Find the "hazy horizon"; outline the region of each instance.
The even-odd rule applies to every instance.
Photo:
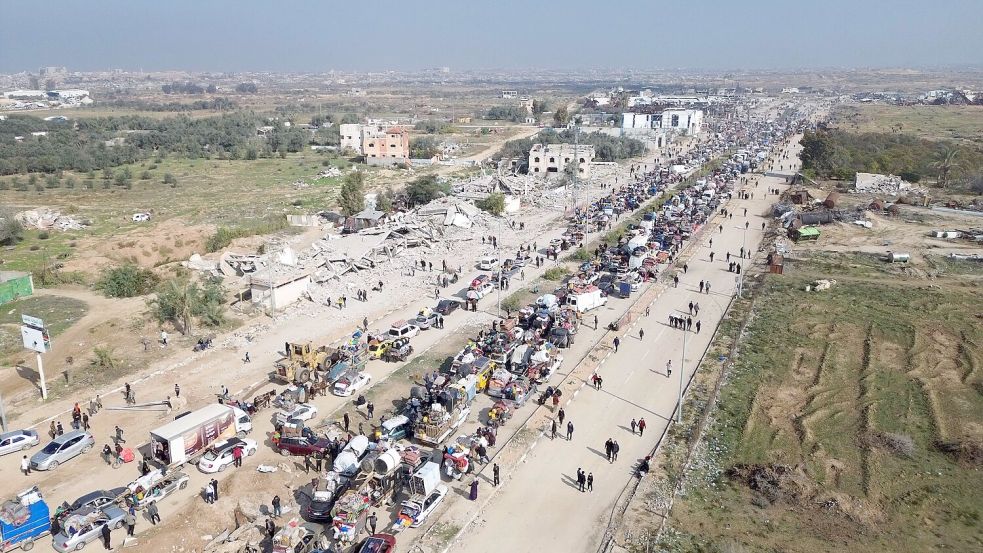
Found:
[[[434,0],[417,4],[381,0],[371,6],[334,5],[304,0],[277,6],[253,1],[216,0],[201,4],[188,0],[154,3],[113,0],[89,3],[54,0],[41,4],[17,0],[6,0],[2,10],[6,24],[0,36],[0,73],[35,72],[39,66],[65,66],[74,71],[117,69],[153,71],[228,72],[254,71],[297,72],[416,70],[446,66],[454,70],[502,70],[549,69],[559,71],[611,69],[655,70],[805,70],[809,69],[979,67],[983,64],[983,35],[975,27],[983,18],[983,1],[951,0],[940,7],[907,0],[826,1],[812,6],[774,0],[679,2],[623,1],[614,9],[583,0],[569,0],[561,4],[507,0],[464,3]]]

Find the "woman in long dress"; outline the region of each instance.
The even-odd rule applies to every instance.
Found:
[[[474,479],[471,484],[469,498],[471,501],[475,501],[477,499],[478,491],[478,485],[479,483],[477,479]]]

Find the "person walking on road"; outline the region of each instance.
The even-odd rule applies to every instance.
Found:
[[[349,432],[350,422],[350,417],[349,415],[346,411],[343,415],[343,426],[345,430],[345,432]]]
[[[614,351],[617,354],[620,343],[620,340],[618,336],[613,339]]]
[[[496,462],[493,466],[493,478],[494,486],[499,486],[500,482],[500,470],[499,466]]]
[[[21,461],[21,469],[25,476],[29,476],[31,473],[31,466],[28,458],[25,454]]]
[[[618,440],[613,440],[612,443],[612,457],[613,461],[617,461],[618,457],[618,454],[620,450],[620,446],[617,441]]]
[[[671,359],[667,361],[666,366],[666,373],[667,379],[670,375],[671,377],[672,367],[672,361]]]
[[[572,436],[574,431],[574,426],[572,422],[573,421],[568,421],[567,424],[567,441],[568,441],[572,440]]]
[[[111,530],[108,523],[102,525],[101,531],[101,535],[105,550],[112,550],[111,543]]]
[[[282,512],[281,509],[281,501],[278,495],[275,495],[271,502],[274,517],[280,517]]]
[[[635,434],[637,426],[637,421],[633,418],[630,423],[630,426],[632,434]]]
[[[699,292],[702,293],[704,292],[705,284],[703,280],[702,279],[699,283]]]
[[[578,490],[581,492],[585,492],[586,476],[584,472],[581,468],[577,468],[577,478]]]
[[[715,253],[711,251],[709,255],[709,258],[710,262],[713,262],[714,254]]]
[[[367,528],[369,531],[370,535],[376,533],[376,529],[378,520],[377,516],[375,512],[372,512],[366,521],[367,523]]]
[[[117,424],[115,427],[115,439],[116,443],[126,443],[126,441],[123,437],[123,431]]]
[[[158,508],[156,502],[151,502],[147,507],[147,513],[149,517],[150,522],[154,525],[161,521]]]
[[[598,329],[599,319],[598,321],[598,317],[595,313],[594,318],[594,329],[595,331]]]
[[[710,292],[711,286],[709,282],[707,282],[705,287],[706,293],[706,294],[710,294]]]
[[[691,314],[692,316],[694,305],[692,301],[690,301],[688,305],[689,314]]]
[[[553,418],[551,425],[551,439],[556,439],[557,431],[557,421]]]
[[[565,411],[561,408],[560,408],[557,414],[558,419],[560,424],[563,424],[565,417]]]
[[[640,418],[638,422],[638,428],[640,437],[641,435],[642,437],[644,433],[644,429],[646,428],[646,423],[644,418]]]
[[[592,493],[593,491],[593,486],[594,478],[592,472],[587,474],[586,481],[587,491]]]
[[[641,342],[644,338],[644,329],[640,328],[639,331],[639,339]]]
[[[699,321],[698,320],[695,324],[696,328],[696,331],[699,335],[701,327],[701,322]]]
[[[613,443],[611,438],[608,438],[605,443],[605,451],[606,457],[609,462],[612,462],[612,453]]]

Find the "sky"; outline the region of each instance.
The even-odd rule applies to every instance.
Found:
[[[454,0],[350,1],[332,0],[0,0],[0,73],[35,71],[41,66],[62,66],[81,71],[112,69],[143,70],[324,72],[332,69],[346,71],[415,70],[445,66],[454,69],[550,69],[563,71],[589,69],[774,69],[983,66],[983,0]]]

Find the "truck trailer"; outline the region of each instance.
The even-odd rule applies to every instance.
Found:
[[[150,432],[151,453],[154,460],[170,467],[178,466],[190,462],[216,442],[235,436],[243,437],[253,429],[249,416],[239,408],[216,403],[178,417],[179,418]]]

